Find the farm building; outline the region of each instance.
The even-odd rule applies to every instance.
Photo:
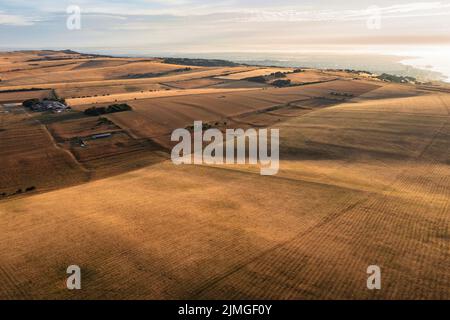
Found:
[[[51,111],[58,113],[69,110],[71,108],[59,101],[51,100],[46,100],[40,101],[36,99],[37,100],[28,100],[23,103],[24,106],[30,108],[31,110],[36,112]]]
[[[45,111],[50,110],[54,112],[60,112],[64,111],[68,109],[68,106],[58,101],[46,100],[43,101],[31,107],[33,111]]]
[[[112,134],[110,133],[101,133],[103,134],[98,134],[90,136],[92,137],[90,138],[94,140],[99,139],[108,138],[112,136]]]

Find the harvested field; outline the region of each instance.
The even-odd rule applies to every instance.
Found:
[[[252,71],[248,71],[236,73],[230,75],[217,77],[218,79],[227,80],[241,80],[253,77],[270,75],[270,74],[278,72],[291,72],[294,70],[291,68],[261,68]]]
[[[139,100],[166,97],[181,96],[198,95],[212,93],[221,93],[225,94],[230,92],[243,91],[243,90],[247,91],[250,90],[245,88],[237,89],[227,89],[208,88],[204,89],[175,90],[164,90],[139,92],[125,93],[111,94],[106,96],[102,96],[82,98],[78,98],[66,99],[66,101],[69,105],[74,107],[78,109],[82,109],[84,105],[89,105],[99,103],[126,102],[134,100]]]
[[[112,61],[94,60],[90,61],[81,62],[77,65],[69,64],[59,65],[50,70],[47,68],[33,68],[28,70],[6,73],[2,81],[7,85],[11,84],[18,85],[39,85],[49,83],[68,83],[82,81],[91,81],[121,79],[130,74],[141,73],[153,73],[155,74],[177,70],[185,67],[175,65],[165,64],[153,61],[143,62],[134,62]]]
[[[123,85],[115,85],[95,86],[83,88],[75,87],[70,88],[65,88],[57,89],[56,92],[59,96],[67,99],[87,97],[105,96],[113,94],[120,94],[134,92],[151,91],[164,90],[169,87],[155,83],[152,84]]]
[[[22,91],[2,92],[1,88],[0,91],[0,104],[5,103],[15,103],[13,102],[21,103],[25,100],[32,99],[38,99],[49,98],[53,96],[53,94],[51,90],[40,90]]]
[[[350,87],[348,81],[337,81],[327,84],[316,84],[307,86],[278,89],[234,91],[211,94],[207,92],[214,89],[205,89],[198,94],[149,99],[126,102],[133,108],[133,112],[109,115],[107,116],[135,137],[153,139],[164,146],[168,146],[168,137],[174,129],[192,125],[193,121],[201,119],[205,122],[225,121],[230,127],[241,124],[260,126],[268,125],[279,121],[280,117],[275,117],[268,115],[263,116],[262,112],[269,111],[274,107],[280,107],[276,109],[291,108],[300,102],[309,105],[328,105],[342,102],[342,99],[335,100],[330,93],[334,90],[344,90],[352,92],[355,96],[374,89],[379,86],[363,83],[355,83]],[[258,113],[256,121],[244,118]],[[332,97],[324,101],[322,97]],[[76,108],[85,109],[84,105]]]
[[[263,83],[254,82],[243,80],[229,80],[224,82],[213,85],[212,87],[217,88],[266,88],[271,87],[269,84]]]
[[[186,66],[166,65],[158,59],[113,58],[74,53],[70,51],[30,51],[0,54],[0,70],[6,74],[6,81],[0,83],[0,90],[21,90],[0,93],[0,157],[2,168],[0,179],[0,299],[450,299],[450,95],[442,87],[393,84],[368,79],[356,81],[354,73],[313,70],[286,75],[295,86],[276,88],[238,79],[292,69],[239,66],[235,67],[201,67],[170,73]],[[271,128],[280,130],[280,170],[276,176],[261,176],[259,165],[175,165],[170,161],[171,133],[176,128],[189,128],[197,119],[222,131],[228,128]],[[63,113],[27,112],[20,106],[4,106],[1,101],[16,102],[26,98],[44,98],[50,91],[23,91],[36,83],[67,99],[74,109]],[[107,106],[117,100],[129,104],[133,110],[100,116],[85,116],[82,111],[93,106]],[[77,264],[82,270],[82,291],[68,291],[65,285],[67,266]],[[382,272],[382,290],[367,290],[368,265],[379,265]],[[139,79],[116,79],[122,76],[169,71],[163,76]]]
[[[318,82],[325,81],[329,81],[337,78],[338,77],[334,76],[321,72],[314,70],[305,70],[302,72],[298,73],[294,73],[286,75],[286,79],[290,79],[292,84],[301,84]]]
[[[221,167],[175,166],[168,162],[137,171],[71,188],[0,204],[2,215],[0,224],[4,271],[15,280],[2,285],[2,297],[65,298],[123,298],[159,299],[448,299],[450,282],[448,253],[450,249],[448,208],[450,195],[448,162],[449,158],[449,96],[429,96],[420,98],[430,106],[411,113],[401,107],[415,101],[400,101],[399,107],[384,102],[352,103],[319,110],[281,124],[283,162],[279,176],[263,177],[249,169],[230,166]],[[85,270],[83,293],[69,293],[60,281],[65,271],[60,267],[76,262]],[[382,266],[384,291],[368,291],[365,286],[367,265],[376,264]],[[20,268],[20,257],[26,255],[33,263],[33,269]],[[82,197],[83,201],[73,210],[70,203]],[[16,255],[3,254],[14,244]],[[33,224],[26,218],[33,207]],[[61,196],[67,201],[54,205]],[[8,215],[14,207],[16,215]],[[385,113],[387,108],[396,116]],[[51,229],[52,239],[46,236]]]
[[[225,83],[223,82],[225,81],[216,79],[210,78],[200,78],[202,79],[188,80],[173,82],[164,83],[164,85],[175,88],[180,89],[196,89],[201,88],[210,87],[215,85]]]
[[[164,149],[159,145],[150,140],[144,139],[135,139],[125,132],[118,126],[105,117],[90,117],[82,115],[73,119],[55,121],[49,121],[48,128],[53,137],[60,147],[70,153],[82,167],[89,171],[89,178],[92,180],[119,174],[166,160],[168,157]],[[100,135],[102,138],[95,138]]]
[[[123,132],[113,132],[110,137],[100,139],[84,138],[83,140],[86,145],[84,148],[69,142],[67,146],[81,164],[92,172],[91,178],[97,179],[130,171],[164,161],[168,159],[168,155],[164,152],[160,146],[148,140],[143,139],[139,140],[131,138],[129,135]]]
[[[58,147],[45,127],[30,117],[22,107],[16,107],[8,108],[0,106],[0,111],[8,111],[8,113],[0,112],[0,128],[5,129],[0,132],[0,154],[2,165],[2,173],[0,177],[0,194],[6,193],[6,195],[11,196],[19,190],[25,191],[27,188],[34,187],[39,191],[49,190],[69,185],[80,183],[87,180],[87,172],[75,160],[71,154]]]
[[[109,121],[102,121],[106,118],[84,116],[78,119],[71,120],[65,121],[60,121],[47,125],[50,131],[57,141],[62,141],[77,137],[83,137],[96,134],[105,133],[110,133],[118,131],[121,131],[121,128],[117,126],[113,123]]]
[[[216,68],[200,69],[189,72],[175,74],[158,77],[138,79],[115,79],[95,80],[89,79],[65,81],[39,82],[39,87],[58,89],[97,87],[120,85],[136,85],[153,84],[204,78],[231,74],[237,72],[241,72],[247,70],[251,70],[256,69],[249,67],[228,67],[224,68]],[[5,81],[0,88],[6,90],[29,89],[37,86],[35,83],[31,84],[19,84],[15,81]],[[169,65],[172,66],[178,67],[175,65]]]

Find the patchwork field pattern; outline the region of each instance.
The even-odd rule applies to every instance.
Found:
[[[72,111],[63,114],[33,113],[20,106],[0,106],[0,157],[3,169],[0,178],[0,193],[8,193],[0,199],[0,299],[450,299],[450,94],[441,88],[395,84],[355,78],[355,74],[335,73],[317,70],[286,75],[299,83],[282,88],[242,81],[240,73],[268,71],[258,67],[194,67],[189,71],[145,79],[112,79],[67,83],[62,80],[55,89],[58,96],[73,97]],[[171,130],[190,127],[196,119],[222,130],[229,128],[275,128],[280,130],[280,172],[274,176],[261,176],[256,165],[174,165],[168,158]],[[96,70],[94,78],[114,70],[131,74],[125,66],[134,64],[165,64],[159,59],[140,60],[82,56],[61,52],[29,52],[0,55],[0,70],[35,67],[62,68],[61,73],[77,70],[104,68],[110,71]],[[91,106],[107,106],[110,102],[84,104],[76,94],[78,85],[88,97],[90,88],[98,95],[122,95],[133,110],[100,116],[86,116],[82,111]],[[78,264],[82,271],[82,291],[68,291],[65,285],[66,267]],[[379,265],[382,272],[382,290],[367,290],[368,265]],[[0,91],[16,87],[15,80],[26,81],[12,71],[8,83],[0,85]],[[217,79],[226,73],[236,79]]]

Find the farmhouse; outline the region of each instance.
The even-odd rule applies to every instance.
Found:
[[[58,101],[46,100],[43,101],[33,106],[32,109],[34,111],[45,111],[50,110],[56,113],[59,113],[67,110],[68,108],[66,105]]]
[[[71,108],[59,101],[51,100],[46,100],[40,101],[36,99],[32,99],[23,102],[23,106],[30,108],[33,111],[38,112],[49,111],[53,111],[54,113],[58,113],[69,110]]]

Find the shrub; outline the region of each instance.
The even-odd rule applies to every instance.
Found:
[[[254,77],[246,78],[245,80],[253,82],[261,83],[265,83],[266,82],[266,78],[263,76],[258,76]]]
[[[32,107],[40,102],[39,99],[28,99],[30,100],[26,100],[21,104],[26,108],[27,108],[31,109]]]
[[[108,106],[108,108],[106,109],[106,113],[122,112],[125,111],[131,111],[132,109],[129,105],[125,104],[115,104]]]
[[[291,80],[276,80],[271,84],[277,87],[286,87],[291,85]]]
[[[83,112],[87,115],[92,116],[98,116],[104,114],[106,114],[106,108],[104,107],[92,107],[87,109]]]
[[[277,78],[285,78],[286,76],[283,72],[277,71],[279,72],[272,73],[270,76]]]
[[[85,114],[91,116],[97,116],[105,114],[120,112],[127,111],[131,111],[132,109],[129,105],[125,104],[114,104],[107,107],[108,108],[102,107],[93,107],[89,108],[84,111]]]

